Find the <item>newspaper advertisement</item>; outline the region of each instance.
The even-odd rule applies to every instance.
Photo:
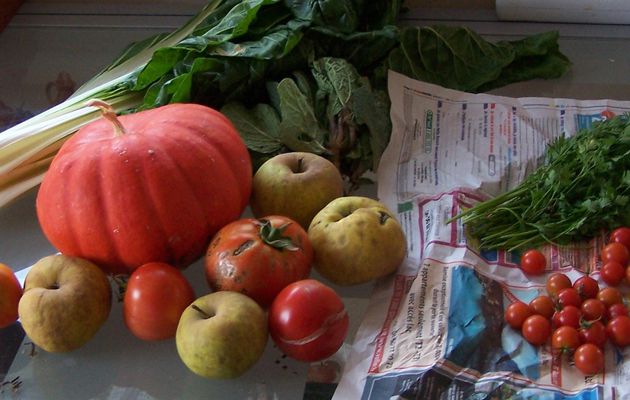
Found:
[[[407,237],[408,255],[397,273],[378,283],[355,339],[334,399],[630,399],[630,347],[620,350],[611,345],[605,347],[605,370],[599,374],[587,377],[571,364],[570,358],[551,349],[550,345],[532,346],[504,322],[504,311],[513,300],[528,302],[545,291],[546,274],[534,277],[525,275],[518,266],[518,254],[504,251],[482,251],[467,240],[462,223],[447,221],[466,207],[515,187],[542,163],[546,145],[559,135],[572,135],[597,120],[630,111],[630,101],[515,98],[460,92],[421,82],[390,72],[389,83],[393,129],[390,143],[382,158],[377,175],[379,199],[396,212]],[[595,263],[605,239],[597,236],[587,247],[547,246],[542,249],[548,261],[547,272],[561,271],[574,280],[583,275],[586,267]],[[596,272],[591,275],[604,285]]]

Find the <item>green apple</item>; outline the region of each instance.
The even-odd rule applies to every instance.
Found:
[[[81,347],[93,337],[107,319],[111,308],[111,287],[108,279],[99,267],[84,259],[59,255],[54,255],[43,258],[34,264],[26,276],[23,295],[20,300],[18,310],[22,326],[27,335],[36,345],[49,352],[67,352]]]
[[[315,154],[303,152],[291,152],[275,156],[263,163],[257,171],[253,179],[252,195],[250,204],[254,215],[259,218],[271,215],[281,215],[286,216],[296,221],[306,230],[314,216],[327,204],[334,199],[343,195],[343,179],[339,171],[332,162],[321,156]]]
[[[364,283],[383,277],[395,271],[402,262],[406,254],[406,240],[403,230],[393,214],[382,203],[370,198],[358,196],[336,198],[320,211],[311,222],[308,233],[314,252],[314,268],[324,277],[332,282],[342,286],[347,286]]]
[[[265,349],[268,337],[267,319],[265,311],[252,299],[241,293],[229,291],[218,291],[199,298],[183,311],[176,332],[176,347],[180,358],[191,371],[203,377],[217,379],[229,379],[238,377],[251,368],[261,357]]]

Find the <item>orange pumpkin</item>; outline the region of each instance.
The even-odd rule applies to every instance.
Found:
[[[118,117],[103,102],[94,103],[103,109],[103,117],[82,128],[62,146],[44,177],[36,201],[38,219],[45,236],[62,253],[89,259],[110,273],[128,273],[147,262],[164,262],[183,268],[198,259],[203,253],[212,235],[222,227],[240,216],[247,205],[251,189],[252,167],[246,146],[229,120],[216,110],[197,104],[174,104]]]

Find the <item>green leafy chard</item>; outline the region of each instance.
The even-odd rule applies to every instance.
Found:
[[[516,188],[489,200],[479,203],[456,216],[465,224],[469,233],[480,241],[480,247],[488,249],[527,249],[547,243],[566,244],[595,237],[604,229],[609,230],[619,226],[630,225],[630,113],[595,123],[591,128],[582,130],[572,137],[560,137],[549,145],[545,157],[545,163],[531,174]]]
[[[359,182],[363,172],[377,167],[380,156],[389,139],[389,122],[386,74],[388,68],[422,80],[461,90],[480,91],[524,79],[557,77],[568,68],[569,63],[558,50],[556,33],[534,35],[521,41],[492,44],[465,28],[425,27],[401,29],[396,25],[403,0],[211,0],[195,17],[171,34],[161,34],[131,45],[109,66],[82,87],[66,102],[0,134],[0,206],[38,184],[61,143],[81,126],[97,118],[95,110],[84,106],[86,100],[97,97],[111,102],[118,112],[132,112],[176,102],[193,102],[224,109],[235,119],[256,162],[283,151],[301,149],[325,155],[333,159],[351,182]],[[323,65],[317,82],[311,70],[325,58],[344,60],[345,77]],[[350,97],[342,97],[324,88],[326,79],[335,91],[339,86],[338,78],[350,85]],[[330,100],[340,112],[325,114]]]
[[[353,66],[343,59],[326,57],[314,61],[311,66],[311,77],[296,73],[294,79],[286,78],[278,83],[270,82],[267,86],[269,92],[270,104],[260,103],[249,109],[240,102],[230,102],[220,110],[230,118],[242,135],[247,146],[257,154],[254,164],[259,165],[270,156],[286,151],[307,151],[329,157],[347,179],[351,187],[356,186],[363,173],[370,169],[375,169],[388,141],[390,130],[388,97],[384,91],[373,90],[368,79],[361,77]]]

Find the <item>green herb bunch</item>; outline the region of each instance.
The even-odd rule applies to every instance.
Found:
[[[549,242],[564,245],[589,239],[601,234],[602,230],[610,230],[630,223],[630,114],[625,114],[606,120],[594,122],[591,127],[580,131],[573,137],[561,137],[549,144],[543,165],[530,174],[518,187],[494,198],[477,204],[459,214],[453,219],[461,219],[470,235],[479,240],[481,248],[515,250],[536,247]]]

